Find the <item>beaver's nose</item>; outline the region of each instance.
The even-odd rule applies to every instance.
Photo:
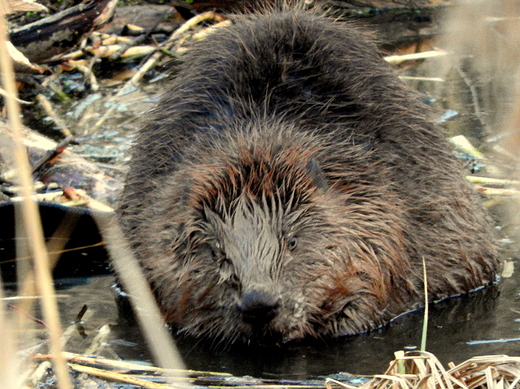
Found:
[[[242,315],[244,321],[254,325],[260,325],[268,323],[276,316],[280,305],[279,301],[280,301],[279,297],[267,291],[253,290],[244,295],[238,306],[238,308]]]

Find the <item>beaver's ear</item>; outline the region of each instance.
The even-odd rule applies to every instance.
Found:
[[[207,205],[203,205],[203,213],[204,221],[210,224],[216,234],[221,233],[219,232],[223,231],[224,225],[224,221],[222,217],[216,212],[208,207]]]
[[[312,179],[312,185],[317,188],[324,191],[328,189],[329,185],[325,174],[321,168],[319,162],[314,159],[307,164],[308,173]]]
[[[221,222],[221,220],[219,216],[205,204],[203,206],[203,214],[205,218],[205,222],[206,221],[212,224],[217,225]]]

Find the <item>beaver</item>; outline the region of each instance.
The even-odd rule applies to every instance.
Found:
[[[281,343],[302,338],[322,338],[356,334],[380,327],[398,315],[422,305],[424,297],[423,260],[426,268],[430,301],[468,292],[494,281],[497,264],[493,227],[473,188],[467,182],[440,129],[419,97],[402,84],[368,37],[356,27],[310,12],[286,9],[242,16],[231,26],[215,32],[193,46],[184,56],[171,86],[136,136],[118,215],[166,319],[179,334],[211,340],[213,344]]]

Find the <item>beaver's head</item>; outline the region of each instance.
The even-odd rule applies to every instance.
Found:
[[[406,297],[393,296],[397,284],[407,277],[401,221],[391,199],[386,194],[384,186],[358,178],[367,173],[365,168],[353,166],[348,182],[335,172],[336,156],[326,155],[310,142],[291,139],[267,144],[256,140],[234,145],[235,154],[227,149],[211,153],[207,158],[187,163],[165,183],[164,198],[147,233],[154,242],[146,245],[148,252],[142,253],[147,273],[166,317],[181,333],[212,338],[227,344],[235,342],[280,342],[310,336],[316,337],[360,332],[381,324],[395,313],[389,304],[390,300],[400,301]],[[398,292],[405,296],[408,292],[404,289]]]

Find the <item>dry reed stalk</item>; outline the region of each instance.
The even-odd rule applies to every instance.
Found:
[[[112,264],[123,286],[128,293],[136,315],[145,337],[152,353],[159,366],[178,373],[171,375],[171,381],[179,387],[187,383],[187,379],[183,371],[185,371],[184,364],[176,348],[173,340],[165,325],[149,286],[142,273],[139,263],[134,256],[119,227],[113,211],[109,208],[92,200],[90,204],[93,216],[107,245]]]
[[[87,364],[87,365],[99,368],[125,370],[142,373],[144,372],[162,374],[169,374],[173,373],[178,374],[180,371],[176,369],[173,370],[144,364],[125,361],[94,357],[86,353],[83,355],[67,352],[63,352],[67,361],[77,364]],[[229,373],[188,370],[184,370],[180,372],[186,376],[197,378],[208,376],[233,378],[233,375]],[[43,360],[43,361],[52,359],[52,355],[38,355],[32,358],[39,361]]]
[[[20,109],[16,99],[17,93],[14,81],[14,73],[12,61],[7,49],[7,27],[5,19],[4,8],[0,8],[0,63],[2,84],[6,93],[5,100],[8,114],[9,126],[12,132],[15,148],[13,157],[17,171],[23,197],[22,211],[23,215],[23,221],[27,235],[29,246],[33,255],[37,276],[38,289],[43,298],[43,313],[49,329],[51,349],[55,356],[54,363],[59,389],[68,389],[73,387],[67,370],[65,359],[61,356],[62,348],[60,342],[61,331],[58,311],[51,273],[48,264],[49,260],[45,246],[39,213],[36,203],[31,199],[32,189],[31,172],[26,151],[22,144],[21,130]]]

